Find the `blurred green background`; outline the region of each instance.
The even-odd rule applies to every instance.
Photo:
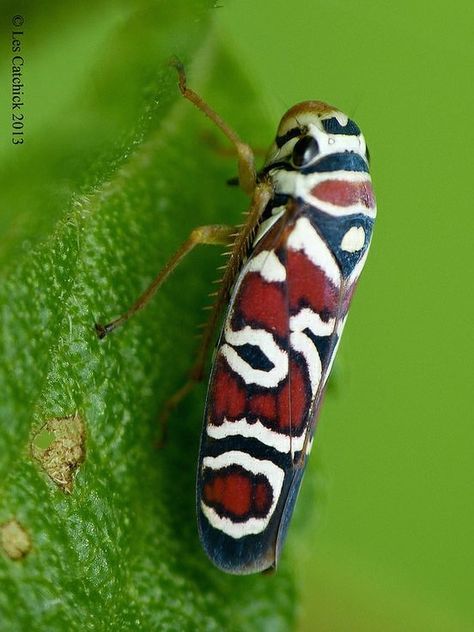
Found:
[[[261,90],[263,105],[274,122],[290,103],[312,97],[336,104],[358,121],[369,142],[379,212],[372,249],[341,344],[335,389],[324,403],[314,455],[321,465],[326,489],[324,502],[304,539],[289,538],[299,553],[298,563],[305,595],[302,630],[474,630],[474,514],[472,505],[474,426],[473,402],[473,337],[472,333],[473,275],[472,117],[474,109],[472,73],[474,62],[472,39],[474,19],[471,2],[382,1],[270,2],[241,0],[219,10],[218,25],[234,42],[236,54]],[[306,499],[303,490],[298,511]]]
[[[351,313],[319,423],[318,435],[280,569],[294,576],[299,596],[292,596],[290,583],[271,584],[271,597],[263,595],[280,613],[290,598],[297,604],[295,629],[306,631],[461,631],[473,629],[474,535],[471,490],[473,481],[472,342],[472,165],[471,150],[473,98],[472,5],[464,0],[449,3],[347,1],[221,0],[216,8],[205,2],[180,2],[173,11],[166,2],[87,2],[67,7],[53,2],[44,14],[31,4],[2,6],[1,118],[0,173],[3,346],[14,354],[19,342],[10,338],[17,283],[29,278],[29,260],[63,231],[79,194],[92,197],[147,142],[171,110],[177,94],[164,62],[172,52],[183,55],[204,95],[255,147],[269,144],[281,114],[296,101],[316,98],[335,104],[359,123],[369,143],[379,212],[372,249]],[[237,218],[246,198],[217,184],[232,174],[233,166],[196,142],[196,130],[182,135],[164,155],[170,171],[156,174],[163,191],[163,218],[120,226],[121,203],[117,203],[111,233],[90,246],[89,261],[104,263],[89,280],[118,311],[128,302],[193,224]],[[22,155],[10,145],[9,98],[10,18],[25,10],[28,97],[25,108],[28,145]],[[129,352],[123,336],[121,375],[126,386],[128,369],[137,379],[151,371],[150,388],[171,392],[188,364],[184,355],[192,337],[183,339],[175,368],[151,368],[152,349],[160,339],[161,325],[146,315],[147,364],[140,369],[139,343]],[[183,310],[190,328],[200,319],[192,313],[217,261],[207,254],[201,279],[198,257],[193,272],[181,270],[165,304],[169,318],[188,281],[194,289]],[[252,609],[245,600],[267,578],[255,578],[257,583],[223,584],[210,573],[205,582],[227,599],[236,585],[243,587],[235,598],[252,621]],[[57,393],[42,395],[43,379],[48,389],[57,374],[49,369],[34,388],[35,424],[62,399]],[[12,408],[2,408],[1,452],[5,455],[17,437]],[[202,392],[181,410],[189,430],[202,403]],[[104,302],[93,295],[91,306],[78,309],[86,333],[92,309],[100,311]],[[190,467],[185,480],[191,487],[198,428],[186,446]],[[187,505],[179,508],[190,527],[182,535],[193,539],[192,488]],[[30,422],[25,393],[20,392],[23,438],[27,437]],[[141,192],[126,197],[126,217],[134,217],[133,196],[145,207]],[[285,629],[285,624],[264,615],[265,629]],[[160,239],[170,247],[153,261],[153,246]],[[38,327],[54,321],[54,314],[38,311]],[[131,324],[129,341],[141,340],[143,330]],[[197,592],[207,562],[196,562]],[[179,125],[166,117],[166,131],[179,134]],[[182,205],[173,224],[173,191]],[[118,247],[116,269],[106,245]],[[144,385],[141,401],[157,403]],[[168,340],[162,347],[164,359],[174,353]],[[171,454],[179,460],[178,428]],[[4,455],[5,472],[13,472],[11,462]],[[119,238],[133,242],[121,252]],[[107,294],[111,276],[117,291]],[[54,350],[54,335],[44,346]],[[215,608],[212,600],[197,607]],[[154,417],[143,413],[142,425]],[[48,283],[49,270],[39,280]]]

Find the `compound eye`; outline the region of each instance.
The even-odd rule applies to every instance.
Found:
[[[309,135],[307,135],[298,140],[293,149],[292,158],[293,164],[297,167],[301,167],[312,161],[319,152],[319,145],[315,138]]]

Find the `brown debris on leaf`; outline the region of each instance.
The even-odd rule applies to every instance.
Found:
[[[85,457],[85,430],[83,421],[80,414],[76,413],[67,417],[49,419],[35,434],[31,442],[31,453],[54,483],[60,487],[64,492],[72,493],[74,474]]]
[[[11,560],[19,560],[26,556],[31,551],[31,541],[29,535],[19,522],[16,519],[12,519],[0,526],[0,546]]]

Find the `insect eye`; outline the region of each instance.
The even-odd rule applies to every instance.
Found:
[[[312,160],[319,152],[319,145],[315,138],[309,135],[307,135],[298,140],[293,149],[292,158],[293,164],[298,167],[304,166]]]

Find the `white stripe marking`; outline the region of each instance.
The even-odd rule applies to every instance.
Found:
[[[314,265],[322,269],[325,274],[332,282],[338,288],[341,281],[341,275],[340,270],[331,252],[325,242],[313,227],[309,219],[305,217],[302,217],[297,220],[293,229],[288,239],[288,247],[294,251],[302,250]]]
[[[290,318],[290,328],[292,332],[290,336],[290,343],[293,349],[304,356],[307,365],[313,395],[317,390],[321,377],[322,367],[318,352],[313,342],[303,331],[308,327],[316,336],[329,336],[333,334],[336,320],[332,318],[327,322],[323,321],[318,314],[307,308],[302,308],[300,312]],[[283,433],[276,432],[262,424],[260,420],[250,423],[244,418],[233,421],[225,419],[222,424],[216,425],[207,423],[207,434],[214,439],[220,439],[230,436],[238,435],[249,438],[254,438],[264,444],[272,447],[282,453],[297,452],[302,449],[305,438],[305,433],[291,438]]]
[[[350,172],[342,170],[330,172],[320,172],[309,174],[302,174],[296,171],[288,171],[277,169],[271,174],[275,184],[275,192],[283,194],[288,194],[294,197],[303,199],[304,201],[333,216],[338,217],[342,217],[356,213],[360,213],[374,219],[376,215],[376,207],[372,208],[368,208],[362,204],[357,204],[346,207],[332,204],[329,202],[321,200],[311,195],[311,191],[316,185],[329,180],[337,180],[352,183],[372,182],[369,174],[364,172]]]
[[[281,206],[273,209],[272,212],[272,216],[261,222],[259,226],[253,242],[254,247],[262,238],[281,217],[284,213],[286,209],[286,206]]]
[[[368,254],[371,242],[369,242],[364,253],[358,263],[354,267],[350,275],[347,280],[347,287],[349,287],[355,282],[356,282],[360,275],[367,259]]]
[[[294,350],[302,354],[305,360],[310,379],[312,393],[314,397],[321,381],[322,369],[322,365],[319,353],[313,342],[303,331],[307,328],[317,336],[330,336],[333,334],[335,325],[335,318],[332,318],[325,322],[321,319],[319,315],[308,308],[303,308],[299,313],[290,318],[290,328],[292,332],[290,336],[291,345]]]
[[[320,315],[309,308],[302,308],[299,313],[290,318],[290,329],[293,331],[304,331],[304,329],[309,328],[316,336],[328,336],[332,334],[334,330],[335,318],[331,318],[326,322],[321,319]]]
[[[350,215],[355,213],[359,213],[375,219],[376,213],[376,207],[370,208],[366,207],[362,202],[347,206],[336,205],[326,200],[322,200],[315,196],[311,195],[311,190],[315,187],[323,182],[336,180],[351,184],[358,183],[368,183],[370,186],[372,182],[369,174],[364,172],[335,171],[319,173],[307,174],[306,180],[299,182],[298,194],[307,202],[316,206],[321,210],[335,216],[340,217]]]
[[[365,232],[363,226],[352,226],[344,235],[340,245],[341,249],[345,251],[350,253],[354,253],[362,249],[365,243]]]
[[[201,499],[201,509],[212,526],[217,529],[236,539],[252,534],[261,533],[267,526],[275,510],[282,488],[285,474],[283,470],[269,460],[259,460],[244,452],[238,451],[228,451],[216,457],[204,457],[202,464],[202,472],[206,468],[214,470],[219,470],[232,465],[239,465],[251,473],[264,475],[272,489],[273,497],[271,506],[266,516],[262,518],[249,518],[246,522],[235,523],[230,518],[219,516],[215,510],[207,505]]]
[[[291,333],[290,338],[291,345],[294,350],[302,354],[305,359],[306,364],[310,379],[312,394],[314,397],[321,379],[322,367],[320,357],[317,349],[309,337],[303,332],[296,331]]]
[[[280,261],[274,251],[264,250],[257,255],[249,259],[246,272],[259,272],[263,279],[268,282],[284,282],[286,279],[286,269]]]
[[[336,327],[336,331],[338,338],[334,347],[328,366],[327,370],[324,377],[324,384],[326,383],[331,373],[332,369],[336,356],[341,340],[342,333],[347,319],[347,313],[344,318],[339,320]]]
[[[291,437],[287,434],[276,432],[265,426],[258,420],[253,423],[249,423],[246,418],[242,418],[235,421],[230,421],[225,418],[223,423],[219,425],[207,424],[207,434],[214,439],[221,439],[226,437],[239,435],[247,438],[253,438],[264,444],[273,448],[279,452],[284,453],[289,453],[291,448],[295,453],[303,448],[305,437],[305,428],[302,428],[303,434],[299,436],[295,436]]]
[[[288,370],[288,360],[287,353],[281,350],[275,341],[271,333],[263,329],[253,329],[247,325],[241,330],[233,331],[227,322],[225,330],[225,343],[220,347],[220,351],[233,371],[242,377],[247,384],[255,384],[269,388],[276,387],[286,377]],[[245,344],[258,346],[261,351],[274,365],[272,369],[268,371],[253,368],[244,360],[240,356],[234,348]]]
[[[313,196],[308,192],[301,197],[309,204],[316,207],[320,210],[334,217],[344,217],[356,214],[360,214],[374,219],[376,215],[376,208],[369,209],[365,206],[361,204],[356,204],[348,206],[342,206],[331,204],[330,202],[322,200]]]

